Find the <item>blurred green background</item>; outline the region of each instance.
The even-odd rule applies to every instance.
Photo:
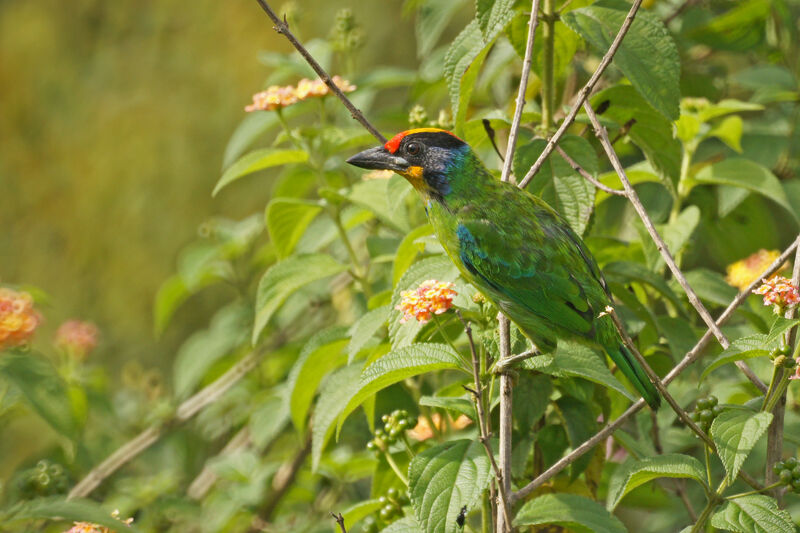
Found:
[[[241,218],[263,208],[270,185],[260,177],[249,179],[213,198],[210,193],[220,174],[226,142],[245,115],[243,108],[271,72],[258,58],[261,50],[289,53],[290,45],[276,33],[254,0],[130,1],[75,0],[68,5],[54,0],[0,0],[0,279],[5,283],[37,286],[51,297],[42,307],[47,321],[37,340],[46,343],[61,320],[73,317],[95,321],[103,331],[103,344],[93,357],[120,367],[132,359],[165,370],[171,367],[172,354],[189,332],[204,324],[222,294],[211,289],[182,308],[162,339],[155,340],[152,325],[152,302],[160,283],[174,271],[177,251],[194,237],[200,224],[213,215]],[[411,20],[397,20],[392,34],[367,32],[359,70],[378,64],[415,67],[417,63]],[[318,0],[294,2],[295,30],[303,40],[327,37],[336,11],[347,6]],[[361,22],[401,11],[401,0],[381,2],[366,0],[348,3]]]

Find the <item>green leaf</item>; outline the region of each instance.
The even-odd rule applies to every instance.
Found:
[[[423,406],[434,407],[448,410],[458,414],[462,414],[474,420],[476,416],[473,402],[463,397],[450,397],[428,396],[422,396],[419,401],[419,405]]]
[[[344,523],[348,529],[354,529],[354,526],[363,519],[370,515],[379,511],[385,505],[378,499],[372,499],[360,502],[353,505],[341,513],[344,519]]]
[[[347,416],[367,399],[379,391],[391,385],[407,378],[431,371],[449,369],[455,370],[460,369],[469,372],[460,356],[449,345],[429,343],[418,343],[394,350],[375,361],[365,368],[356,386],[350,385],[355,392],[341,413],[339,421],[339,430]]]
[[[420,527],[414,517],[406,516],[394,522],[382,530],[381,533],[420,533]]]
[[[748,52],[752,50],[763,41],[765,21],[770,11],[770,0],[744,0],[733,4],[732,8],[716,16],[709,18],[707,24],[694,28],[688,33],[688,37],[716,49],[728,50],[737,52]]]
[[[593,436],[597,429],[596,416],[589,405],[571,396],[563,396],[555,402],[556,410],[566,431],[570,446],[574,449]],[[577,459],[570,465],[570,479],[574,481],[589,465],[594,454],[590,451]]]
[[[753,411],[749,409],[736,407],[726,409],[714,419],[711,428],[711,435],[717,448],[718,454],[730,481],[735,479],[742,465],[756,443],[766,431],[773,417],[772,413]]]
[[[727,284],[724,279],[719,273],[705,269],[697,269],[685,273],[687,281],[701,299],[719,305],[726,306],[736,297],[738,293],[737,289]]]
[[[0,374],[6,377],[23,395],[32,409],[60,434],[72,438],[77,434],[78,424],[72,411],[67,386],[50,363],[31,353],[12,353],[3,353],[0,359]]]
[[[680,172],[681,154],[681,145],[679,140],[674,137],[672,122],[653,109],[633,87],[626,85],[617,85],[602,91],[591,98],[594,108],[604,102],[609,102],[609,106],[602,116],[614,121],[621,127],[634,118],[635,122],[629,129],[627,135],[633,143],[640,148],[647,159],[661,176],[677,180]],[[614,187],[621,188],[617,177]],[[633,181],[632,173],[628,171],[628,177]]]
[[[656,227],[673,257],[678,256],[688,243],[700,220],[700,211],[697,206],[691,205],[683,210],[674,221]],[[658,250],[655,244],[645,232],[643,226],[639,226],[641,233],[648,236],[643,241],[643,250],[647,259],[648,267],[653,270],[662,270],[665,264],[663,257]]]
[[[625,526],[614,516],[598,503],[585,497],[572,494],[562,493],[542,495],[526,502],[517,514],[514,524],[518,526],[532,525],[555,524],[568,528],[578,533],[627,533]]]
[[[787,330],[796,325],[800,324],[800,319],[788,319],[781,316],[776,316],[771,326],[765,341],[765,347],[769,349],[780,346],[783,340],[783,335]]]
[[[549,400],[553,389],[552,380],[544,375],[532,375],[526,372],[519,375],[519,380],[513,391],[512,411],[514,420],[518,427],[525,431],[530,431],[544,414],[549,404]]]
[[[474,440],[461,439],[444,443],[417,454],[409,465],[409,496],[422,532],[431,533],[455,533],[461,529],[456,523],[456,518],[464,505],[469,509],[476,505],[491,479],[489,461],[481,444]]]
[[[316,471],[319,465],[322,453],[333,432],[337,420],[343,408],[357,391],[352,384],[357,382],[362,369],[362,364],[356,364],[339,369],[328,377],[322,386],[318,400],[315,406],[313,417],[314,422],[311,427],[312,437],[312,470]]]
[[[664,279],[641,264],[628,261],[616,261],[608,264],[604,266],[603,271],[607,279],[617,281],[622,284],[632,281],[636,281],[649,285],[657,291],[677,309],[682,312],[683,308],[683,304]]]
[[[362,181],[355,184],[347,195],[347,197],[351,202],[368,210],[374,214],[378,219],[392,227],[405,233],[409,230],[407,217],[402,209],[391,209],[389,203],[389,197],[387,190],[390,180],[381,179]]]
[[[704,466],[694,457],[681,454],[666,454],[660,456],[648,457],[641,460],[631,460],[620,466],[614,474],[609,484],[606,507],[610,512],[614,510],[626,494],[638,487],[654,479],[661,478],[686,478],[696,480],[706,488],[706,474]]]
[[[263,148],[248,153],[240,158],[228,168],[225,171],[212,192],[213,197],[223,188],[242,177],[257,171],[276,166],[293,163],[301,163],[308,160],[309,155],[305,150],[289,149]]]
[[[554,26],[553,49],[553,70],[556,77],[561,77],[568,69],[574,56],[581,44],[581,38],[560,21],[556,20]],[[518,12],[507,29],[508,38],[519,57],[524,58],[527,44],[529,13]],[[532,58],[532,72],[541,72],[543,68],[543,62],[545,51],[543,32],[537,31],[536,39],[534,43]]]
[[[797,221],[799,216],[792,210],[780,182],[769,169],[751,160],[742,158],[731,158],[703,168],[689,181],[688,186],[701,185],[726,185],[740,187],[759,194],[779,204],[792,214]]]
[[[350,330],[351,339],[348,348],[348,362],[351,363],[354,359],[356,355],[384,324],[385,326],[391,311],[390,305],[384,305],[373,310],[365,314],[354,324]]]
[[[161,285],[156,293],[154,305],[154,329],[156,337],[160,336],[166,328],[175,312],[180,306],[191,294],[180,276],[174,275],[166,279]]]
[[[187,339],[180,348],[175,358],[173,376],[176,398],[185,398],[195,388],[215,362],[245,343],[248,337],[248,331],[251,326],[252,312],[248,305],[237,302],[221,309],[212,319],[208,329],[199,331]]]
[[[120,533],[127,532],[136,533],[136,528],[132,525],[128,526],[123,522],[112,517],[111,513],[95,502],[84,499],[78,499],[67,501],[62,497],[48,497],[46,498],[39,498],[21,503],[11,508],[8,515],[4,518],[4,523],[25,520],[41,519],[58,520],[73,522],[85,521],[107,527]]]
[[[679,117],[680,86],[680,62],[677,48],[664,24],[655,14],[640,10],[615,55],[613,61],[650,105],[666,117],[673,120]],[[628,3],[618,0],[600,0],[592,5],[564,13],[561,20],[603,54],[609,49],[630,8]]]
[[[348,344],[346,328],[340,327],[335,327],[323,331],[312,337],[306,344],[300,354],[287,379],[287,383],[290,393],[289,402],[292,421],[298,431],[302,432],[305,426],[306,416],[321,381],[328,373],[346,362],[346,358],[343,350]]]
[[[267,229],[277,252],[278,258],[284,258],[290,255],[312,221],[322,210],[322,206],[315,201],[291,198],[273,198],[267,206],[265,216]]]
[[[740,116],[730,116],[722,120],[706,133],[704,137],[716,137],[726,144],[738,153],[742,153],[741,140],[743,129],[743,122]]]
[[[787,510],[779,508],[776,500],[765,495],[757,494],[733,499],[726,502],[724,506],[712,515],[710,523],[713,527],[730,531],[736,533],[796,533],[796,527],[792,518]]]
[[[422,237],[433,234],[433,229],[431,225],[427,223],[414,229],[405,236],[398,247],[395,256],[392,276],[393,286],[397,285],[400,279],[406,272],[419,254],[424,251],[425,247],[424,243],[416,242]]]
[[[256,301],[256,314],[252,341],[255,345],[260,334],[272,316],[291,294],[300,288],[310,283],[345,271],[348,267],[325,254],[305,254],[288,258],[274,265],[265,272],[258,285]]]
[[[264,113],[248,113],[236,128],[231,136],[225,149],[222,168],[223,170],[228,167],[238,159],[258,138],[271,129],[278,126],[279,122],[276,113],[262,112]]]
[[[417,48],[417,57],[421,59],[428,57],[441,37],[447,26],[458,12],[464,8],[465,1],[461,0],[455,0],[444,2],[437,0],[425,0],[417,11],[415,29]]]
[[[738,339],[732,342],[730,346],[717,356],[704,370],[699,380],[702,381],[714,370],[726,364],[741,360],[770,355],[767,346],[767,336],[762,334],[756,334]]]
[[[516,0],[475,0],[476,8],[476,15],[483,37],[487,39],[492,39],[491,31],[500,25],[504,27],[513,15],[513,7]]]

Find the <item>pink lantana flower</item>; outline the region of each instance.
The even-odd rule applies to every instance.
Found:
[[[454,289],[455,285],[449,282],[442,282],[435,280],[426,280],[415,289],[401,292],[401,303],[394,308],[402,311],[404,315],[400,322],[404,323],[413,318],[423,324],[431,320],[432,316],[443,314],[452,307],[452,298],[458,294]]]

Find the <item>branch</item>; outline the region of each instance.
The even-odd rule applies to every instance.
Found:
[[[511,127],[509,134],[501,180],[505,182],[509,180],[512,166],[514,152],[516,147],[518,132],[520,125],[522,113],[525,102],[525,94],[532,62],[532,54],[538,20],[538,16],[540,0],[533,0],[529,22],[529,29],[521,77],[515,107],[515,111]]]
[[[290,30],[286,21],[279,18],[265,0],[256,0],[257,2],[272,21],[276,32],[285,36],[288,40],[318,75],[320,78],[328,87],[342,102],[348,110],[353,118],[359,122],[366,129],[381,143],[385,143],[387,140],[365,117],[361,111],[357,108],[351,102],[333,81],[329,75],[316,60],[295,37]]]
[[[173,417],[167,421],[158,423],[148,428],[119,448],[106,459],[90,471],[68,494],[67,499],[82,498],[87,496],[108,477],[158,440],[165,429],[184,422],[188,420],[209,404],[213,403],[259,363],[265,352],[261,350],[255,350],[248,354],[216,380],[179,405]]]
[[[580,457],[613,433],[629,418],[645,406],[645,401],[641,398],[631,406],[618,418],[608,424],[592,437],[554,464],[539,476],[511,496],[512,504],[526,497],[547,482]],[[800,235],[765,271],[733,300],[717,320],[717,326],[722,326],[751,293],[753,289],[760,285],[763,279],[770,276],[778,270],[795,250],[800,242]],[[693,362],[697,359],[702,351],[712,339],[713,335],[709,329],[674,368],[668,373],[662,381],[664,385],[668,385]]]
[[[627,196],[673,275],[685,292],[690,302],[722,346],[726,350],[730,344],[727,338],[716,323],[689,284],[650,218],[628,178],[619,158],[609,140],[606,130],[600,123],[594,111],[589,103],[585,102],[584,107],[598,137],[612,165],[620,178]],[[767,391],[767,387],[743,361],[736,361],[737,365],[753,384],[763,392]]]
[[[541,167],[545,160],[552,152],[557,144],[568,128],[573,122],[580,108],[584,103],[606,69],[609,65],[630,27],[643,0],[635,0],[611,46],[602,59],[599,65],[586,84],[578,94],[576,101],[556,132],[548,142],[540,156],[520,183],[521,188],[527,186]]]
[[[512,446],[512,396],[513,388],[512,377],[507,371],[500,375],[500,400],[499,429],[500,466],[502,477],[498,480],[501,493],[511,494],[511,468]],[[501,361],[510,356],[510,327],[509,320],[503,313],[498,312],[498,330],[500,341],[500,357]],[[512,531],[510,520],[503,520],[504,516],[498,513],[499,526],[496,531]]]
[[[346,529],[343,515],[340,513],[337,514],[331,511],[330,515],[334,518],[340,529],[341,533],[347,533]]]
[[[623,191],[609,187],[598,181],[565,151],[560,146],[556,146],[556,149],[561,157],[578,173],[597,188],[611,195],[624,196],[628,195]]]

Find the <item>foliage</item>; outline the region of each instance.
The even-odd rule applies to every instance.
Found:
[[[225,286],[227,300],[185,342],[174,359],[171,396],[149,394],[147,375],[133,373],[121,392],[107,389],[90,362],[15,347],[0,353],[0,423],[36,416],[60,439],[52,449],[39,450],[2,485],[1,532],[23,524],[58,532],[80,519],[126,529],[108,516],[116,508],[140,531],[331,531],[330,511],[341,512],[348,531],[425,532],[492,531],[500,449],[501,355],[496,308],[462,278],[432,234],[422,203],[404,179],[346,166],[346,157],[376,142],[359,129],[332,95],[291,100],[247,116],[229,140],[222,174],[212,192],[220,198],[250,181],[269,186],[261,211],[237,221],[214,217],[179,255],[176,273],[164,282],[154,304],[155,330],[168,333],[175,312]],[[733,532],[794,531],[791,515],[800,512],[798,495],[774,490],[793,483],[800,425],[794,387],[797,319],[777,315],[756,295],[749,295],[723,328],[730,346],[707,345],[700,360],[669,384],[680,408],[690,409],[704,439],[698,439],[670,407],[623,416],[637,398],[630,383],[593,348],[561,341],[557,349],[514,366],[508,481],[514,493],[558,463],[559,469],[507,510],[517,529],[535,531],[552,524],[573,531],[702,531],[706,524]],[[599,89],[589,98],[652,222],[704,305],[717,316],[737,293],[721,275],[727,265],[766,248],[787,247],[798,233],[800,205],[797,63],[797,3],[752,1],[710,3],[644,2]],[[458,18],[466,2],[423,0],[405,2],[417,29],[418,71],[404,71],[387,64],[369,71],[356,69],[365,39],[385,26],[342,11],[328,39],[309,41],[308,48],[324,67],[353,81],[352,100],[387,133],[406,129],[405,115],[416,126],[452,125],[492,169],[500,166],[493,144],[508,132],[527,35],[528,2],[478,0],[471,21]],[[647,363],[663,378],[696,344],[707,328],[626,198],[596,189],[575,166],[553,151],[527,188],[557,209],[584,240],[606,275],[616,313]],[[564,120],[560,104],[551,109],[542,92],[568,105],[598,65],[631,7],[621,0],[574,0],[558,5],[546,0],[533,48],[533,70],[512,170],[520,179],[544,151],[555,129],[547,117]],[[559,143],[565,154],[602,185],[619,189],[622,185],[582,112]],[[263,55],[273,81],[308,75],[301,56]],[[558,462],[619,416],[629,417],[608,438],[562,464]],[[118,448],[127,453],[122,462],[99,472],[93,493],[81,479]],[[733,364],[744,359],[770,388],[764,395]],[[526,352],[529,343],[512,325],[511,355]],[[785,418],[774,410],[784,390],[788,396]],[[77,494],[99,500],[65,499],[67,486]]]

